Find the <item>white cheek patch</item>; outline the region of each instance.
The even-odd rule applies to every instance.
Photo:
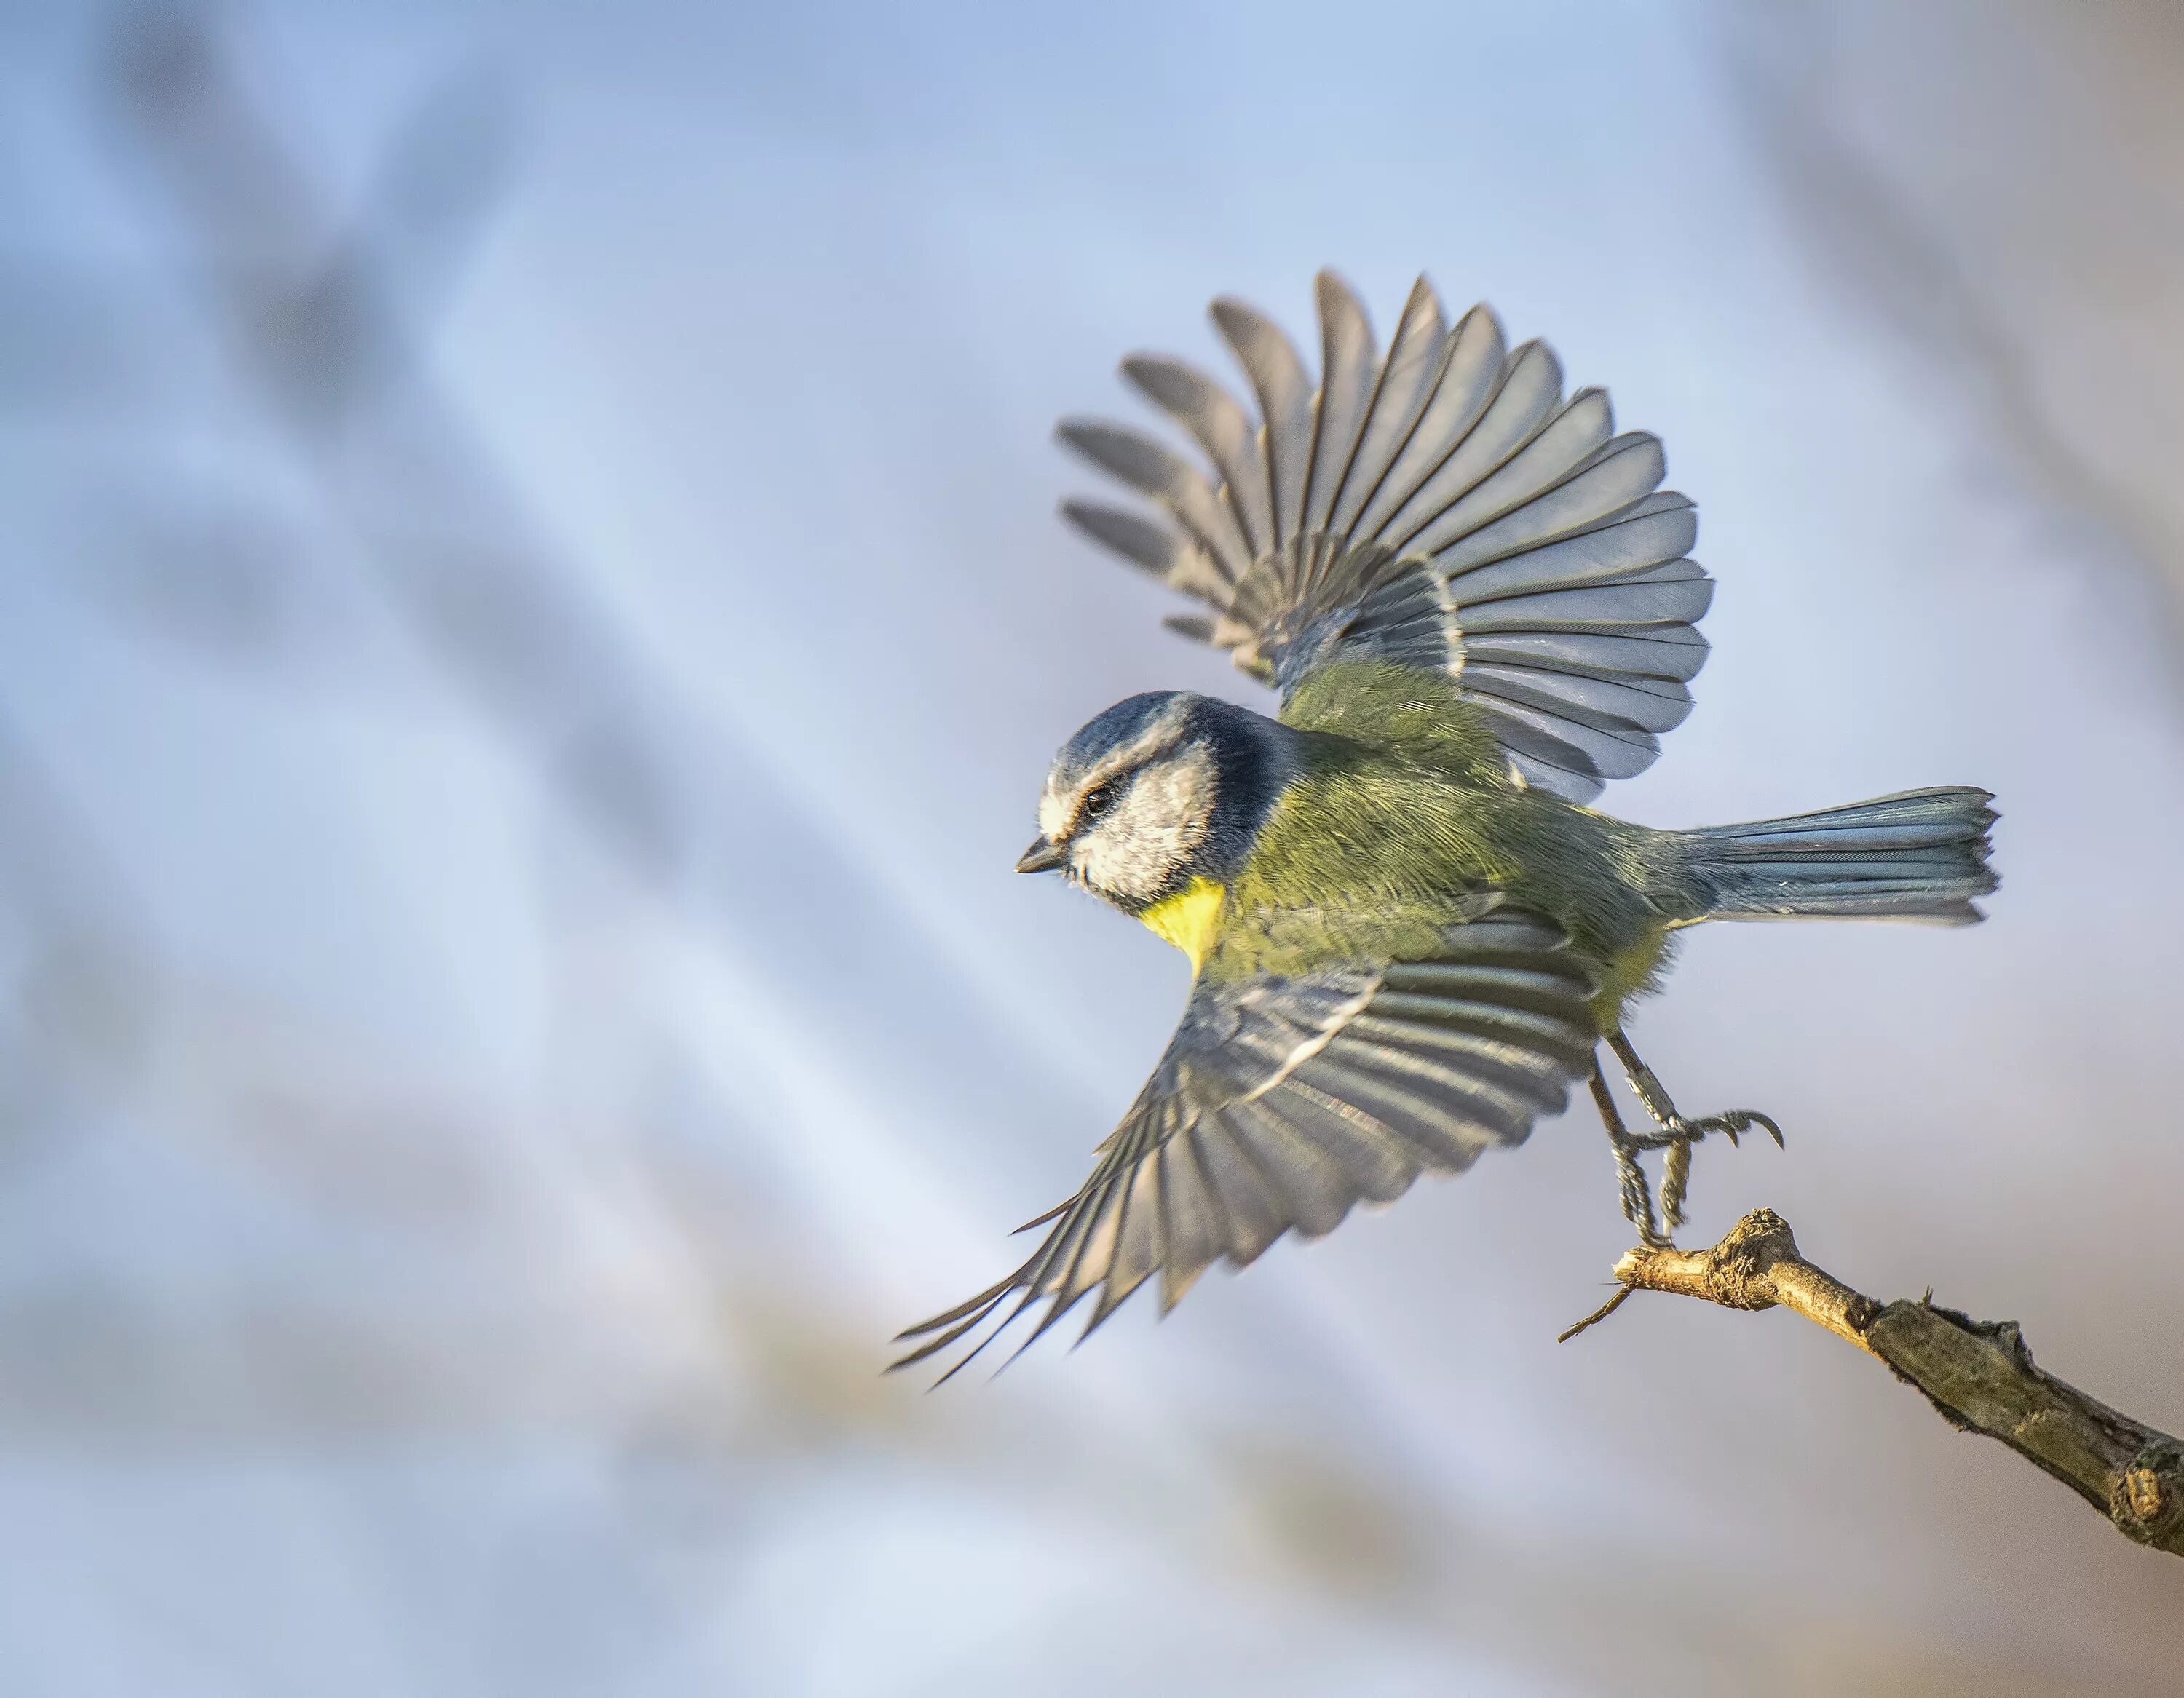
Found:
[[[1072,799],[1058,794],[1050,782],[1042,788],[1038,810],[1039,825],[1042,835],[1050,842],[1059,842],[1068,826]]]
[[[1079,832],[1072,847],[1072,864],[1078,876],[1092,888],[1141,902],[1156,897],[1208,834],[1214,798],[1214,766],[1209,753],[1195,745],[1137,773],[1116,808],[1091,827]]]

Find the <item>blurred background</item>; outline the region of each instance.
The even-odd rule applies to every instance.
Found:
[[[1121,409],[1115,360],[1145,345],[1219,362],[1202,303],[1238,292],[1306,337],[1312,272],[1341,266],[1386,326],[1420,268],[1457,310],[1481,296],[1664,441],[1720,585],[1695,716],[1607,806],[1660,826],[1754,816],[1947,781],[1997,790],[2003,888],[1984,928],[1710,928],[1638,1034],[1688,1106],[1758,1103],[1791,1138],[1699,1160],[1694,1242],[1764,1201],[1846,1280],[2021,1321],[2043,1364],[2155,1425],[2184,1429],[2184,1126],[2175,1098],[2184,886],[2184,11],[2153,0],[1202,8],[368,1],[153,7],[0,3],[0,1688],[11,1695],[985,1694],[2184,1694],[2184,1573],[1812,1327],[1655,1298],[1559,1348],[1629,1238],[1589,1108],[1474,1171],[1200,1290],[1162,1327],[1140,1300],[1079,1353],[1045,1344],[992,1383],[881,1378],[889,1334],[1014,1265],[1003,1230],[1065,1196],[1143,1077],[1181,1005],[1183,960],[1080,895],[1010,872],[1050,751],[1092,711],[1143,688],[1251,688],[1155,622],[1172,604],[1053,521],[1057,497],[1097,486],[1050,444],[1057,414]]]

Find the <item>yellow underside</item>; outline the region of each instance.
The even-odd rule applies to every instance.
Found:
[[[1187,955],[1195,972],[1201,966],[1217,934],[1227,888],[1201,877],[1194,880],[1185,889],[1147,908],[1139,916],[1149,928]]]

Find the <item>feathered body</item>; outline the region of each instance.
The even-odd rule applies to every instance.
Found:
[[[1488,893],[1560,923],[1574,949],[1604,978],[1624,977],[1633,989],[1653,970],[1668,925],[1699,918],[1697,892],[1683,876],[1674,840],[1513,781],[1506,760],[1479,716],[1446,682],[1369,660],[1329,666],[1284,712],[1313,728],[1296,733],[1303,771],[1266,820],[1250,860],[1232,888],[1227,918],[1204,971],[1292,972],[1316,961],[1351,955],[1414,958]]]
[[[1618,1029],[1628,1000],[1657,987],[1678,929],[1709,918],[1750,919],[1858,912],[1948,921],[1969,918],[1968,899],[1993,888],[1984,862],[1988,798],[1981,790],[1947,789],[1888,800],[1903,817],[1892,826],[1837,822],[1835,843],[1814,845],[1830,816],[1690,832],[1662,831],[1621,820],[1514,779],[1488,727],[1449,680],[1368,660],[1332,664],[1316,673],[1273,721],[1229,705],[1175,694],[1209,716],[1212,743],[1273,748],[1253,767],[1284,775],[1247,803],[1213,794],[1211,813],[1241,812],[1249,837],[1221,836],[1162,865],[1150,901],[1119,903],[1169,933],[1162,910],[1180,901],[1197,907],[1191,940],[1172,937],[1211,979],[1305,972],[1333,959],[1420,959],[1449,927],[1478,912],[1483,895],[1555,920],[1598,984],[1594,1011],[1602,1033]],[[1743,854],[1754,844],[1777,846],[1772,854]]]
[[[1510,351],[1483,306],[1451,326],[1422,279],[1384,359],[1347,287],[1321,276],[1323,375],[1316,392],[1280,331],[1240,303],[1217,301],[1213,315],[1257,394],[1260,425],[1212,380],[1173,359],[1134,355],[1123,371],[1198,440],[1218,479],[1127,426],[1068,422],[1063,438],[1159,504],[1175,529],[1101,504],[1065,503],[1065,514],[1096,540],[1208,605],[1212,615],[1169,621],[1281,693],[1278,718],[1184,691],[1134,696],[1090,720],[1057,754],[1039,799],[1039,834],[1018,870],[1059,870],[1186,951],[1195,972],[1184,1019],[1151,1077],[1029,1260],[991,1289],[903,1335],[926,1339],[905,1363],[948,1346],[1017,1296],[1002,1321],[1046,1298],[1042,1330],[1095,1289],[1093,1327],[1155,1272],[1171,1305],[1215,1259],[1245,1265],[1284,1231],[1328,1232],[1360,1200],[1390,1200],[1425,1171],[1460,1172],[1488,1146],[1516,1144],[1589,1077],[1615,1145],[1626,1214],[1654,1233],[1637,1150],[1670,1149],[1665,1216],[1674,1225],[1691,1144],[1709,1132],[1773,1122],[1747,1110],[1685,1121],[1622,1033],[1629,1003],[1658,987],[1679,929],[1710,919],[1872,917],[1969,922],[1997,881],[1986,864],[1989,795],[1966,787],[1919,791],[1795,818],[1677,832],[1634,825],[1586,806],[1607,779],[1641,771],[1689,710],[1712,581],[1687,554],[1696,532],[1691,503],[1664,490],[1660,444],[1642,431],[1616,436],[1604,392],[1563,397],[1560,366],[1540,342]],[[1605,1038],[1661,1133],[1649,1144],[1623,1133],[1594,1049]]]

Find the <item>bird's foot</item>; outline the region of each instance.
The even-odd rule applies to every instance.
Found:
[[[1756,1110],[1738,1109],[1699,1116],[1683,1116],[1658,1080],[1619,1032],[1607,1037],[1652,1125],[1651,1131],[1633,1132],[1625,1126],[1596,1060],[1590,1083],[1616,1160],[1623,1211],[1647,1247],[1672,1247],[1674,1231],[1682,1224],[1695,1146],[1706,1138],[1719,1133],[1737,1145],[1742,1133],[1757,1127],[1765,1131],[1780,1148],[1785,1139],[1774,1118]],[[1640,1156],[1655,1151],[1666,1151],[1658,1216]]]
[[[1740,1134],[1756,1125],[1765,1128],[1780,1148],[1783,1146],[1782,1133],[1772,1118],[1758,1111],[1739,1109],[1690,1119],[1672,1111],[1662,1123],[1663,1134],[1669,1139],[1661,1198],[1663,1220],[1669,1233],[1683,1224],[1693,1150],[1699,1140],[1715,1132],[1726,1135],[1734,1147],[1739,1144]]]

